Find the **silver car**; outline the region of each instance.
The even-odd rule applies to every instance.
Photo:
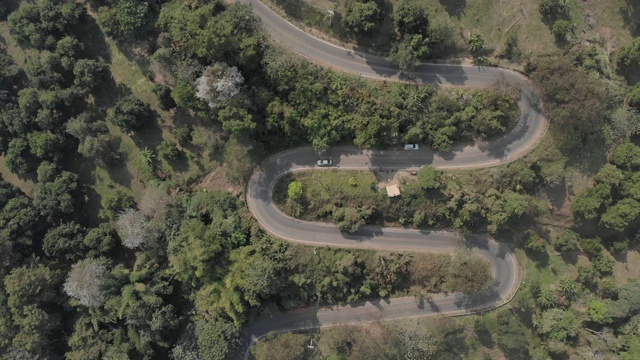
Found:
[[[332,161],[331,159],[321,159],[317,161],[317,165],[320,166],[331,166],[333,162]]]

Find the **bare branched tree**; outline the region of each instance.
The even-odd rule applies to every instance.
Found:
[[[106,297],[101,287],[106,279],[107,273],[107,268],[99,259],[86,259],[80,261],[73,266],[63,286],[65,292],[70,296],[78,300],[83,305],[89,307],[94,307],[102,305],[106,301]]]
[[[236,67],[231,67],[223,63],[215,63],[204,70],[203,75],[196,80],[197,97],[207,102],[211,108],[216,109],[221,107],[234,97],[240,93],[240,86],[244,83],[244,78]]]
[[[155,226],[147,218],[143,213],[135,209],[126,209],[119,217],[116,224],[116,229],[122,240],[123,245],[128,248],[135,249],[150,245],[158,238],[159,234]]]

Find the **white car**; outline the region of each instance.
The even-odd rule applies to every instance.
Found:
[[[321,159],[317,161],[317,165],[320,166],[328,166],[332,165],[332,160],[330,159]]]
[[[404,150],[417,150],[419,149],[419,145],[417,144],[405,144],[404,146]]]

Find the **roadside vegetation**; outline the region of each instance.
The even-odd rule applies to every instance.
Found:
[[[301,26],[315,30],[329,40],[351,45],[354,49],[366,52],[376,52],[392,59],[405,71],[410,72],[418,61],[452,58],[473,57],[477,63],[484,64],[502,63],[520,67],[531,56],[565,50],[582,43],[597,44],[602,55],[612,61],[611,55],[619,47],[628,46],[638,33],[640,24],[639,5],[633,1],[617,0],[605,3],[558,0],[521,0],[504,3],[475,0],[459,1],[421,0],[410,1],[402,0],[381,1],[373,0],[306,0],[302,1],[286,0],[266,0],[275,10]]]
[[[453,91],[395,83],[373,82],[313,66],[272,45],[245,5],[214,0],[14,1],[0,3],[0,346],[2,359],[137,359],[236,359],[242,325],[251,319],[300,306],[350,302],[377,297],[447,291],[474,291],[490,282],[486,263],[465,252],[448,255],[404,254],[300,247],[266,236],[248,214],[242,193],[245,181],[261,157],[282,149],[310,143],[318,150],[346,141],[368,148],[416,142],[445,151],[456,141],[486,139],[508,131],[517,117],[517,91],[499,84],[487,91]],[[300,216],[335,221],[348,232],[367,222],[488,231],[517,248],[527,265],[525,285],[510,308],[461,322],[488,321],[472,328],[479,340],[496,333],[496,340],[482,345],[513,357],[587,357],[585,351],[626,359],[639,359],[637,284],[638,199],[635,192],[638,159],[640,42],[629,40],[638,11],[634,4],[618,6],[631,15],[624,26],[611,21],[618,47],[602,28],[602,39],[563,48],[567,53],[539,56],[544,49],[525,39],[567,38],[581,33],[582,8],[604,6],[593,14],[610,17],[616,6],[569,3],[570,11],[560,9],[544,35],[524,27],[540,15],[539,5],[517,26],[519,36],[503,38],[487,30],[495,27],[471,1],[447,8],[460,11],[460,25],[481,19],[484,27],[448,44],[449,31],[427,7],[428,27],[424,8],[407,5],[397,22],[370,2],[354,3],[344,23],[355,32],[376,34],[376,22],[392,23],[394,57],[404,67],[461,46],[481,60],[502,42],[517,53],[530,43],[533,54],[523,58],[523,67],[539,88],[552,126],[542,145],[514,164],[483,171],[443,173],[427,168],[406,184],[406,197],[391,202],[372,189],[373,176],[329,172],[293,175],[301,186],[282,185],[282,207],[300,203]],[[442,325],[435,348],[464,349],[455,337],[469,329]],[[356,346],[327,345],[340,356],[356,358]],[[340,196],[334,200],[312,180],[316,177]],[[414,350],[395,346],[396,355]]]
[[[289,215],[311,221],[334,221],[339,228],[346,232],[354,232],[363,224],[420,228],[456,229],[465,232],[496,232],[502,229],[507,229],[517,224],[533,223],[535,217],[546,211],[546,204],[532,196],[544,180],[537,166],[520,162],[482,172],[443,172],[428,166],[423,167],[414,175],[406,175],[399,180],[401,196],[389,198],[383,184],[379,187],[379,180],[394,171],[384,170],[377,172],[328,170],[295,172],[280,179],[274,190],[274,199],[277,205]],[[301,196],[292,197],[285,191],[296,183],[300,184]],[[353,212],[356,216],[342,216],[343,212]]]

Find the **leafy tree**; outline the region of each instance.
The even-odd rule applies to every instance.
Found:
[[[8,298],[7,302],[12,314],[12,318],[17,330],[13,343],[16,347],[38,355],[46,355],[49,351],[50,340],[49,336],[59,324],[59,319],[44,310],[44,305],[55,301],[58,295],[56,289],[60,282],[60,274],[42,265],[35,266],[25,266],[13,269],[3,280]]]
[[[572,204],[572,211],[576,217],[586,219],[596,219],[600,214],[604,205],[610,204],[611,200],[611,186],[604,184],[599,184],[594,187],[586,190],[579,194],[574,200]]]
[[[80,141],[84,141],[87,137],[108,132],[107,124],[103,121],[96,121],[92,118],[90,114],[86,113],[82,113],[76,117],[69,120],[66,124],[66,132],[76,138]]]
[[[237,135],[250,132],[256,128],[256,123],[252,119],[252,115],[244,109],[233,106],[227,106],[219,110],[218,114],[218,118],[222,124],[223,129]]]
[[[333,218],[334,222],[340,231],[348,233],[353,233],[357,231],[361,226],[365,224],[369,217],[372,213],[371,209],[364,207],[356,208],[352,208],[342,207],[334,210],[333,214]]]
[[[159,236],[160,235],[154,224],[150,222],[140,211],[131,208],[123,211],[118,217],[116,228],[124,246],[130,249],[135,249],[147,247],[153,245]]]
[[[208,227],[202,222],[198,220],[183,221],[180,231],[180,235],[169,241],[168,252],[168,256],[171,267],[171,271],[175,274],[176,278],[184,282],[189,282],[194,285],[202,279],[212,279],[214,274],[216,258],[221,254],[223,249],[221,240],[214,229]]]
[[[176,143],[172,141],[168,140],[163,140],[160,145],[156,149],[159,155],[165,159],[175,161],[179,159],[180,154]]]
[[[620,49],[617,55],[618,64],[630,68],[637,67],[640,63],[640,39],[635,38],[631,44]]]
[[[83,18],[86,12],[82,4],[73,2],[60,2],[53,0],[42,0],[36,3],[21,3],[19,8],[8,17],[9,25],[14,35],[21,41],[36,47],[53,47],[58,39],[62,38],[75,25]]]
[[[31,244],[31,239],[37,229],[39,218],[38,213],[32,204],[32,201],[25,196],[20,195],[9,199],[0,212],[0,228],[3,229],[0,239],[7,236],[13,241],[27,245]]]
[[[7,296],[3,287],[0,291],[0,350],[4,351],[11,343],[14,331],[15,331],[13,323],[11,319],[11,314],[9,309],[7,305]]]
[[[176,85],[172,90],[171,95],[177,105],[186,108],[200,108],[195,86],[192,84],[187,84],[181,82]]]
[[[18,174],[23,175],[29,170],[29,166],[26,157],[28,156],[29,148],[29,144],[25,139],[21,138],[14,138],[9,144],[8,149],[5,156],[5,162],[8,168],[13,172]]]
[[[638,111],[640,111],[640,84],[636,84],[635,86],[631,87],[627,93],[627,103]]]
[[[620,185],[624,179],[624,175],[622,171],[615,166],[610,164],[605,164],[594,176],[594,180],[596,183],[608,185],[612,187],[616,187]]]
[[[623,319],[635,315],[640,309],[640,283],[636,281],[630,281],[620,287],[617,300],[609,302],[609,314],[612,318]]]
[[[583,147],[585,142],[592,140],[601,139],[602,130],[606,113],[606,101],[602,100],[608,98],[597,79],[590,76],[588,72],[581,67],[577,67],[571,58],[552,56],[534,59],[528,66],[531,78],[538,87],[543,90],[543,99],[552,119],[552,125],[562,130],[557,132],[556,139],[562,146],[566,150],[574,151]]]
[[[136,207],[136,202],[132,195],[128,192],[122,189],[118,189],[114,194],[104,196],[102,199],[102,208],[100,211],[100,216],[105,219],[116,220],[120,214],[126,210],[131,209]]]
[[[640,214],[640,203],[633,199],[624,199],[608,209],[602,216],[600,221],[600,225],[607,229],[621,232],[628,228],[632,222],[636,220]]]
[[[420,3],[412,1],[402,1],[394,10],[394,25],[402,36],[409,35],[421,35],[424,37],[428,36],[429,22],[427,8]]]
[[[233,135],[225,145],[223,157],[230,178],[237,183],[243,183],[249,176],[255,164],[251,156],[250,152],[253,147],[253,145],[248,141]]]
[[[99,61],[87,59],[79,59],[75,64],[73,68],[74,80],[74,85],[84,91],[92,90],[109,76],[109,66],[102,61]]]
[[[441,181],[442,171],[438,170],[432,166],[426,165],[419,170],[418,175],[419,183],[421,188],[425,190],[435,189],[439,189],[443,185]]]
[[[107,268],[100,259],[86,259],[80,261],[73,265],[63,286],[65,293],[74,298],[81,304],[88,307],[97,307],[103,304],[107,299],[103,290],[104,284],[107,278]]]
[[[556,341],[565,342],[576,336],[579,324],[573,312],[559,309],[551,309],[543,312],[539,327],[539,331],[548,338]]]
[[[527,350],[528,346],[527,330],[523,324],[512,314],[506,311],[498,314],[497,318],[498,326],[498,345],[508,358],[529,358]]]
[[[489,221],[489,227],[490,231],[495,231],[500,227],[506,225],[523,217],[537,215],[540,211],[540,204],[538,203],[532,198],[528,196],[513,192],[506,192],[500,197],[496,194],[489,194],[488,197],[494,199],[494,202],[487,217]]]
[[[83,49],[83,44],[78,41],[75,37],[71,36],[67,36],[57,41],[54,54],[58,57],[60,65],[64,70],[69,71],[73,70],[74,65],[78,60],[80,53]]]
[[[62,158],[67,147],[66,139],[61,135],[49,133],[50,132],[31,132],[27,137],[31,153],[39,159],[46,160],[52,160],[57,161]]]
[[[196,360],[200,359],[199,351],[197,341],[193,324],[189,324],[185,330],[182,333],[179,339],[171,351],[170,358],[173,360]]]
[[[591,238],[581,239],[580,246],[584,252],[593,257],[598,255],[604,251],[604,247],[601,242],[600,238],[596,237]]]
[[[171,88],[160,84],[155,84],[152,90],[157,97],[159,101],[160,108],[163,110],[168,111],[171,109],[176,107],[176,103],[171,95]]]
[[[599,294],[605,298],[612,299],[617,298],[618,294],[618,284],[615,278],[611,276],[608,276],[601,279],[598,283],[598,290]]]
[[[99,134],[95,136],[88,136],[79,144],[78,148],[78,152],[85,157],[90,158],[100,159],[104,161],[110,156],[113,159],[117,158],[117,154],[113,153],[112,145],[115,138],[109,134]]]
[[[303,184],[298,181],[294,181],[289,184],[288,189],[288,193],[289,199],[293,200],[294,201],[299,201],[302,197],[304,194],[303,188]]]
[[[187,145],[192,139],[192,134],[191,134],[193,130],[191,127],[184,127],[177,129],[174,135],[178,141],[179,144],[183,146]]]
[[[622,169],[630,170],[640,168],[640,148],[634,144],[630,142],[625,142],[617,147],[611,155],[610,162],[615,165]]]
[[[75,210],[74,206],[75,204],[78,175],[67,171],[58,172],[56,168],[50,164],[43,162],[38,169],[38,183],[34,191],[34,205],[43,217],[52,222],[65,216],[73,214]],[[47,170],[50,174],[43,176]]]
[[[103,329],[95,329],[93,325],[90,316],[85,315],[76,320],[74,326],[74,330],[69,338],[68,343],[70,350],[65,353],[65,358],[69,360],[77,360],[105,358],[110,339],[113,338],[114,332]]]
[[[552,28],[552,32],[556,39],[560,41],[563,41],[567,39],[567,36],[571,34],[573,30],[573,25],[569,20],[560,19],[555,21]]]
[[[229,360],[235,358],[237,349],[240,344],[240,334],[238,329],[233,323],[222,320],[217,320],[213,322],[201,321],[196,322],[196,333],[200,359],[212,359]]]
[[[97,21],[103,31],[110,37],[120,40],[135,38],[144,38],[152,25],[150,14],[149,4],[145,1],[123,0],[117,0],[114,6],[108,7],[104,6],[99,8]]]
[[[347,3],[346,12],[342,21],[344,27],[356,33],[364,34],[367,33],[371,33],[379,29],[382,13],[377,2],[375,1],[358,1],[353,3]]]
[[[84,233],[84,229],[79,225],[73,222],[69,222],[58,226],[49,230],[46,234],[43,241],[43,249],[46,255],[52,257],[64,257],[67,259],[77,259],[82,256],[85,250],[83,239]]]
[[[596,285],[599,275],[595,268],[589,265],[578,265],[578,281],[582,284],[588,287],[592,287],[592,286]]]
[[[242,247],[231,252],[231,259],[233,262],[225,279],[225,282],[229,288],[238,289],[246,302],[253,306],[259,306],[263,301],[280,292],[285,285],[279,279],[279,273],[284,266],[284,264],[274,261],[271,257],[256,252],[254,248],[250,247]]]
[[[142,127],[144,123],[149,121],[152,116],[152,111],[149,105],[136,98],[133,96],[128,96],[123,98],[117,103],[109,117],[110,121],[121,128],[126,132],[129,132],[138,130]]]
[[[541,0],[539,5],[539,9],[540,13],[544,16],[549,17],[559,16],[563,14],[568,14],[570,9],[570,4],[569,0]]]
[[[116,243],[117,235],[109,223],[101,223],[98,227],[92,228],[86,235],[83,240],[85,246],[90,249],[88,255],[92,257],[109,253],[112,250]]]
[[[158,263],[158,259],[150,252],[136,252],[136,261],[132,269],[127,269],[122,264],[114,267],[105,286],[109,298],[104,304],[104,313],[108,319],[119,321],[127,324],[127,330],[121,334],[121,340],[115,343],[116,347],[107,350],[107,353],[116,351],[115,358],[122,358],[128,352],[144,357],[155,358],[158,353],[165,353],[178,323],[173,306],[165,301],[164,297],[172,293],[172,288],[163,269]]]
[[[640,172],[634,172],[628,174],[622,183],[621,189],[619,189],[621,194],[626,198],[630,198],[636,200],[640,200]]]
[[[533,252],[541,253],[546,252],[546,249],[547,243],[544,238],[540,237],[539,235],[535,233],[531,233],[528,238],[527,242],[525,246],[527,250],[529,250]]]
[[[578,249],[578,245],[579,235],[574,232],[570,230],[566,230],[556,238],[554,239],[553,244],[554,247],[557,251],[567,253],[565,252],[570,252],[574,251]]]
[[[404,73],[409,73],[413,71],[420,59],[426,56],[429,52],[428,44],[422,36],[423,35],[408,35],[402,40],[394,44],[394,45],[389,56],[389,60],[398,66],[400,71]]]
[[[615,263],[614,259],[607,255],[603,252],[598,254],[592,258],[593,267],[596,271],[602,275],[611,274],[613,270]]]
[[[590,320],[598,324],[606,324],[609,320],[607,317],[608,312],[609,312],[607,304],[605,302],[598,300],[592,300],[586,305],[588,306],[587,313],[589,316]]]

